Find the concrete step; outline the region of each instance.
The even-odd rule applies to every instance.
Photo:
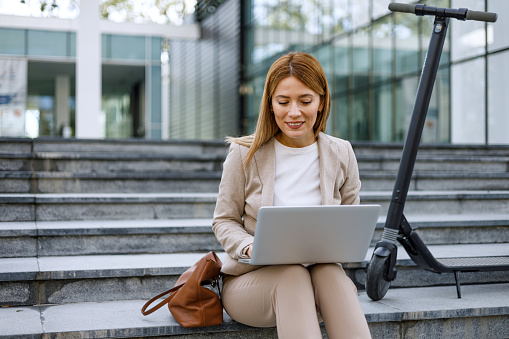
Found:
[[[103,140],[21,139],[0,138],[0,171],[12,172],[19,171],[27,173],[0,173],[3,182],[0,192],[9,193],[40,193],[89,192],[108,185],[100,182],[99,178],[114,179],[117,172],[121,173],[118,181],[102,192],[112,192],[116,189],[140,189],[144,184],[119,184],[120,180],[141,180],[140,176],[125,176],[129,172],[143,173],[146,178],[146,172],[191,171],[219,171],[227,151],[223,142],[209,142],[177,141],[165,142],[130,140],[107,141]],[[499,189],[505,185],[506,176],[509,172],[508,146],[426,145],[422,145],[414,170],[418,175],[411,189],[432,189],[443,187],[441,180],[453,179],[446,189],[459,189],[470,186],[466,184],[466,180],[473,179],[477,186],[471,189]],[[355,145],[362,177],[366,182],[366,189],[370,190],[374,187],[392,188],[401,155],[402,144],[383,144],[359,143]],[[64,172],[62,177],[48,174],[43,172]],[[453,172],[459,174],[443,177],[439,176],[444,172]],[[419,172],[435,172],[429,175],[419,174]],[[141,192],[149,192],[148,188]]]
[[[76,256],[61,256],[30,258],[0,258],[0,301],[1,306],[10,305],[57,304],[89,301],[104,301],[134,299],[148,299],[157,291],[167,290],[173,286],[179,275],[203,256],[204,252],[196,253]],[[400,248],[398,252],[397,267],[399,271],[396,280],[392,283],[392,287],[415,287],[449,285],[454,285],[453,274],[436,274],[423,270],[412,262],[404,250]],[[508,256],[509,243],[494,244],[442,245],[428,246],[429,250],[438,258],[456,258],[476,256],[491,257]],[[462,273],[461,278],[462,284],[497,283],[509,283],[509,270],[500,272],[480,272]],[[345,263],[344,267],[348,274],[361,290],[365,284],[365,269],[371,257],[372,249],[370,249],[363,263]],[[221,258],[225,256],[225,252],[217,252]]]
[[[480,338],[495,339],[509,337],[509,298],[507,292],[509,284],[498,284],[465,286],[463,299],[457,299],[452,287],[392,289],[385,298],[376,302],[370,300],[363,291],[359,293],[359,300],[369,325],[372,338],[453,338],[476,339]],[[276,328],[254,328],[235,322],[224,312],[223,324],[214,327],[198,328],[182,328],[170,314],[167,308],[163,308],[148,316],[143,316],[140,311],[146,299],[103,302],[92,302],[58,305],[0,308],[0,337],[13,339],[46,337],[51,338],[132,338],[137,337],[174,338],[277,338]],[[322,323],[322,334],[326,337]]]
[[[212,150],[224,149],[225,144],[223,140],[211,141],[177,140],[164,141],[160,140],[134,139],[109,139],[105,140],[89,139],[36,138],[37,139],[0,137],[0,144],[2,144],[2,152],[19,153],[44,152],[114,152],[118,151],[132,153],[170,154],[176,151],[182,154],[199,151],[203,153],[208,153]],[[432,144],[421,144],[418,155],[469,155],[473,154],[480,155],[494,155],[507,156],[509,148],[507,145],[490,145]],[[351,144],[358,155],[370,154],[379,155],[401,155],[403,148],[403,143],[380,143],[356,141]]]
[[[0,175],[0,192],[7,193],[155,193],[178,192],[217,192],[221,177],[221,171],[204,171],[130,172],[77,173],[69,172],[10,172],[2,171]],[[472,190],[503,190],[509,188],[509,173],[431,172],[414,172],[410,186],[410,190],[460,190],[466,187]],[[362,191],[383,190],[392,191],[397,177],[397,172],[373,172],[365,171],[361,174]]]
[[[18,138],[0,137],[1,153],[9,153],[26,154],[32,152],[32,145],[33,139],[25,138]]]
[[[213,214],[217,194],[211,193],[198,193],[188,194],[184,193],[148,194],[113,194],[0,194],[0,221],[21,221],[76,220],[92,220],[145,219],[167,219],[190,218],[210,218]]]
[[[197,218],[191,219],[110,220],[58,221],[0,222],[0,258],[17,257],[124,254],[172,253],[215,250],[219,252],[222,248],[215,238],[211,228],[212,218]],[[468,214],[464,215],[406,215],[413,228],[418,228],[419,235],[427,245],[509,243],[509,214]],[[380,216],[372,241],[373,246],[380,240],[385,222],[385,216]]]
[[[414,215],[405,213],[408,221],[413,229],[417,229],[420,237],[428,245],[444,245],[467,244],[509,243],[509,224],[507,218],[509,215],[492,213],[488,214],[438,214]],[[377,226],[374,237],[374,242],[378,242],[381,238],[382,233],[385,222],[385,214]]]
[[[208,218],[212,217],[217,194],[213,193],[154,193],[124,194],[120,193],[96,194],[0,194],[0,221],[21,221],[82,220],[153,219]],[[404,210],[408,214],[487,214],[491,213],[500,214],[509,213],[509,191],[409,191]],[[382,208],[381,215],[386,215],[391,198],[391,191],[362,191],[360,195],[363,204],[380,204]]]
[[[458,190],[456,191],[409,191],[405,204],[405,213],[409,215],[416,214],[485,214],[504,214],[509,212],[509,191],[474,191]],[[392,192],[384,191],[365,191],[360,193],[361,202],[364,204],[379,204],[382,206],[381,215],[387,215],[388,208],[391,200]]]
[[[70,256],[75,255],[132,254],[142,254],[171,253],[222,250],[212,231],[212,218],[196,218],[194,219],[171,219],[72,221],[22,222],[8,222],[0,223],[0,257]]]
[[[92,173],[48,172],[0,172],[0,192],[9,193],[132,193],[199,192],[217,192],[221,177],[221,171],[181,171],[177,172],[126,172]]]
[[[192,170],[219,170],[227,152],[227,146],[222,142],[126,140],[96,140],[28,139],[17,140],[6,138],[0,138],[0,171],[58,171],[79,173],[121,171],[145,171]],[[436,145],[422,145],[419,151],[415,167],[415,171],[444,171],[489,173],[507,173],[509,169],[509,146]],[[402,144],[395,144],[354,143],[354,147],[361,171],[397,171],[402,153]]]
[[[71,154],[82,153],[112,153],[119,152],[127,154],[131,153],[148,154],[224,154],[225,150],[225,144],[223,140],[213,141],[189,140],[173,140],[169,141],[140,139],[112,139],[108,140],[90,139],[36,138],[38,139],[0,137],[1,153],[19,154],[40,153],[67,153]]]
[[[482,173],[460,172],[432,172],[418,171],[413,173],[409,189],[415,191],[459,190],[461,190],[467,187],[471,190],[506,190],[509,186],[509,172],[503,173]],[[379,190],[393,190],[397,177],[397,172],[369,172],[365,171],[361,172],[362,190],[368,191]]]
[[[509,149],[509,145],[478,145],[446,144],[420,144],[417,156],[418,158],[428,156],[464,156],[468,157],[473,156],[479,157],[486,156],[494,156],[507,157]],[[403,143],[379,143],[356,141],[351,144],[357,156],[357,157],[368,156],[391,157],[401,157],[403,150]]]
[[[496,155],[491,156],[481,155],[428,155],[424,154],[417,157],[413,172],[449,172],[472,173],[507,173],[509,170],[509,157]],[[401,154],[394,156],[386,156],[368,154],[357,156],[360,172],[397,172],[399,169]]]
[[[209,153],[172,154],[128,153],[120,151],[114,152],[50,152],[28,153],[5,153],[0,149],[0,171],[54,171],[80,173],[142,171],[150,172],[155,171],[212,170],[220,170],[227,153],[226,148],[224,147],[215,152]],[[483,155],[425,155],[418,156],[415,166],[415,171],[442,171],[488,173],[507,173],[509,166],[509,157],[496,155],[491,156]],[[360,170],[381,172],[388,171],[398,171],[401,154],[382,156],[378,154],[364,154],[357,156]]]
[[[2,144],[2,152],[9,153],[54,152],[113,152],[118,151],[132,153],[150,153],[171,154],[177,147],[177,151],[185,149],[182,154],[201,150],[208,154],[210,150],[224,149],[224,140],[210,141],[178,140],[167,141],[140,139],[108,139],[104,140],[90,139],[35,138],[37,139],[0,137],[0,144]],[[435,144],[421,144],[418,155],[469,155],[473,154],[480,155],[493,155],[508,156],[509,145]],[[351,144],[358,155],[370,154],[379,155],[401,155],[403,148],[403,143],[380,143],[356,141]]]
[[[167,290],[173,286],[180,275],[202,257],[205,253],[176,253],[172,254],[113,255],[93,256],[72,256],[25,258],[8,258],[0,259],[0,306],[13,305],[57,304],[93,301],[148,299],[157,291]]]
[[[135,172],[140,171],[144,172],[181,171],[215,171],[220,170],[226,155],[226,150],[221,154],[208,153],[204,154],[142,154],[121,152],[109,153],[100,152],[94,153],[90,152],[84,153],[68,153],[48,152],[23,154],[7,153],[0,153],[0,171],[31,171],[42,172],[46,171],[59,172],[85,173],[120,172]]]

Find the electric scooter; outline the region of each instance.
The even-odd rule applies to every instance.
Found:
[[[366,283],[366,293],[373,300],[380,300],[386,295],[391,283],[396,277],[397,241],[401,244],[413,261],[423,269],[436,273],[454,273],[458,298],[462,298],[459,277],[460,272],[494,271],[502,271],[509,270],[509,256],[495,257],[480,257],[436,259],[406,219],[403,212],[428,108],[450,19],[455,18],[462,21],[469,20],[492,22],[497,21],[497,14],[484,12],[473,11],[463,8],[457,9],[439,8],[418,4],[414,5],[410,4],[391,3],[388,9],[394,12],[412,13],[418,16],[430,15],[435,16],[432,34],[418,87],[415,103],[409,128],[403,151],[382,237],[376,245],[367,270]]]

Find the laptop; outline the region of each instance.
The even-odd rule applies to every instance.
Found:
[[[251,258],[239,259],[239,262],[254,265],[333,263],[358,262],[364,261],[372,238],[381,209],[380,205],[321,205],[319,206],[298,206],[294,207],[280,206],[266,206],[259,209],[257,222]]]

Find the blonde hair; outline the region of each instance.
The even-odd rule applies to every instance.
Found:
[[[271,106],[273,95],[278,84],[284,79],[292,76],[296,78],[313,91],[320,95],[322,109],[319,113],[313,129],[316,138],[320,132],[325,132],[328,116],[329,118],[331,103],[330,92],[325,74],[318,60],[309,54],[301,52],[291,52],[281,57],[273,63],[268,72],[265,84],[258,118],[256,128],[254,134],[237,138],[229,137],[226,141],[230,143],[234,142],[249,148],[244,160],[244,167],[246,169],[258,148],[279,132]]]

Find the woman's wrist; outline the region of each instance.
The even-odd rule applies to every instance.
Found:
[[[252,249],[252,244],[249,244],[242,249],[241,253],[241,257],[244,258],[250,258]]]

